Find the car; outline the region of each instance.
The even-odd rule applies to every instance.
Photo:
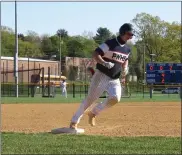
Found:
[[[179,88],[168,88],[164,89],[161,91],[163,95],[164,94],[179,94],[180,90]]]

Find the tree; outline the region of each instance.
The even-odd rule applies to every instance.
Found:
[[[61,37],[61,38],[65,38],[68,37],[68,32],[64,29],[58,29],[57,31],[57,35]]]
[[[144,53],[145,55],[144,50],[144,44],[142,42],[138,41],[139,42],[136,42],[135,46],[136,50],[136,54],[135,59],[133,62],[132,67],[133,65],[133,69],[136,74],[138,81],[141,81],[143,78],[143,73],[144,67],[143,69],[144,65],[143,67],[144,58],[143,60],[144,56]]]
[[[35,49],[41,49],[41,39],[39,35],[37,35],[39,34],[34,31],[30,30],[29,31],[28,29],[27,34],[24,38],[24,41],[26,41],[33,44],[35,47]],[[42,54],[43,54],[43,51],[39,52]]]
[[[94,38],[95,42],[98,44],[100,44],[111,38],[113,34],[111,33],[109,29],[101,27],[97,29],[97,32],[95,37]]]
[[[129,56],[129,74],[134,75],[136,74],[136,69],[137,65],[136,67],[137,55],[138,52],[137,51],[136,45],[135,45],[130,41],[129,40],[126,44],[131,48],[131,52]]]
[[[82,35],[84,38],[92,40],[94,36],[93,32],[89,31],[84,31],[82,34]]]
[[[74,37],[70,37],[68,41],[66,42],[68,43],[63,43],[67,45],[68,55],[68,56],[79,57],[91,57],[93,52],[97,46],[97,45],[93,39],[88,39],[82,36],[72,36]]]
[[[181,24],[176,22],[171,23],[173,24],[169,24],[169,22],[166,30],[166,34],[164,39],[165,47],[164,45],[165,52],[166,53],[161,56],[161,58],[162,60],[168,62],[180,62],[181,54]]]
[[[25,41],[25,37],[24,34],[20,33],[19,32],[18,37],[19,39],[23,41]]]
[[[1,31],[6,32],[8,32],[10,34],[14,34],[14,32],[12,28],[5,26],[1,26]]]
[[[52,43],[49,37],[50,36],[44,35],[41,40],[41,48],[43,52],[47,55],[50,55],[51,57],[51,52],[53,52],[53,48]]]
[[[136,29],[135,33],[137,38],[146,46],[146,57],[150,58],[149,61],[151,58],[151,54],[156,54],[155,61],[160,62],[168,61],[172,61],[176,62],[178,60],[175,60],[169,56],[175,53],[175,55],[179,55],[179,50],[175,49],[173,45],[179,45],[179,40],[180,28],[180,24],[176,23],[171,24],[167,22],[163,21],[157,16],[153,16],[145,13],[140,13],[142,14],[137,14],[135,18],[131,21],[133,22]]]
[[[67,43],[69,39],[69,37],[63,38],[60,40],[58,39],[60,38],[56,35],[58,34],[55,35],[50,37],[50,39],[52,43],[52,48],[54,52],[55,55],[56,53],[56,60],[60,60],[60,57],[59,46],[61,46],[61,56],[63,57],[67,56],[68,52],[67,47]],[[59,42],[60,41],[60,44]]]
[[[28,29],[27,34],[25,37],[25,41],[34,42],[35,43],[36,42],[40,42],[40,38],[38,34],[36,32],[29,30]]]
[[[37,45],[30,42],[24,41],[23,41],[19,39],[19,56],[22,57],[39,57],[43,55],[42,51],[36,46]]]
[[[4,56],[14,56],[15,44],[15,37],[14,33],[10,32],[5,29],[6,30],[2,30],[1,33],[1,43],[2,41],[1,46],[2,51],[1,55]]]
[[[85,57],[90,58],[91,58],[94,50],[96,49],[97,45],[93,39],[85,39],[83,43],[83,47],[84,45],[83,50],[85,54]]]
[[[34,42],[25,41],[24,39],[25,37],[22,33],[18,34],[18,55],[21,57],[34,57],[41,56],[42,54],[42,53],[39,48],[38,48]],[[15,46],[15,35],[11,30],[11,29],[6,27],[2,30],[1,35],[2,33],[2,55],[5,56],[14,56]]]
[[[85,57],[84,46],[82,42],[77,38],[79,37],[73,37],[68,41],[67,45],[68,55],[70,57]]]

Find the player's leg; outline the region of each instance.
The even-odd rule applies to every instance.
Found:
[[[64,88],[62,88],[62,96],[64,96]]]
[[[67,99],[67,89],[65,87],[65,96]]]
[[[70,126],[71,128],[75,128],[80,121],[80,120],[82,117],[85,111],[100,97],[106,88],[108,82],[107,80],[108,78],[104,74],[99,71],[96,71],[96,72],[92,78],[90,86],[87,97],[86,97],[80,105],[78,109],[72,118]]]
[[[64,96],[65,92],[64,93],[64,88],[62,88],[62,96]]]
[[[66,94],[66,88],[63,88],[63,93],[61,94],[65,97],[67,97]]]
[[[108,108],[113,106],[120,101],[121,95],[121,85],[119,79],[118,80],[114,80],[110,82],[107,88],[108,95],[108,99],[107,97],[103,102],[98,103],[95,107],[93,107],[89,114],[89,122],[93,127],[95,124],[95,117],[102,111]]]

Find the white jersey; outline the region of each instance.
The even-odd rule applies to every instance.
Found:
[[[63,89],[66,88],[66,82],[63,82],[62,81],[61,86]]]
[[[65,81],[61,83],[62,93],[62,95],[66,97],[67,99],[67,92],[66,87],[67,83]]]

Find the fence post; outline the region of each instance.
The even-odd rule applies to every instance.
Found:
[[[80,84],[80,99],[81,97],[81,90],[82,84]]]
[[[73,98],[75,98],[75,83],[73,83]]]
[[[144,80],[142,84],[143,84],[143,98],[144,98],[145,86]]]
[[[44,90],[45,92],[44,85],[44,66],[42,69],[42,97],[43,97],[45,93]]]
[[[48,67],[48,97],[50,97],[50,67]]]
[[[23,81],[23,75],[24,73],[23,68],[23,63],[22,65],[22,95],[25,95],[23,93],[24,91],[23,90],[24,86]],[[20,88],[21,88],[21,87],[20,86]],[[20,92],[21,92],[21,91],[20,90]]]
[[[153,88],[153,84],[150,84],[150,98],[152,98]]]
[[[4,94],[4,61],[3,63],[3,96]]]
[[[84,84],[85,92],[85,97],[86,95],[86,83]]]
[[[30,94],[29,89],[30,85],[29,87],[30,84],[29,79],[29,56],[28,59],[28,98]]]
[[[8,83],[8,59],[6,62],[6,83]]]
[[[41,73],[41,71],[40,70],[42,69],[40,68],[40,63],[39,63],[39,70],[40,72],[39,73]],[[39,81],[39,94],[40,94],[40,81]],[[40,79],[40,80],[42,80]]]
[[[36,65],[34,60],[34,62],[34,75],[35,73],[35,67]]]

